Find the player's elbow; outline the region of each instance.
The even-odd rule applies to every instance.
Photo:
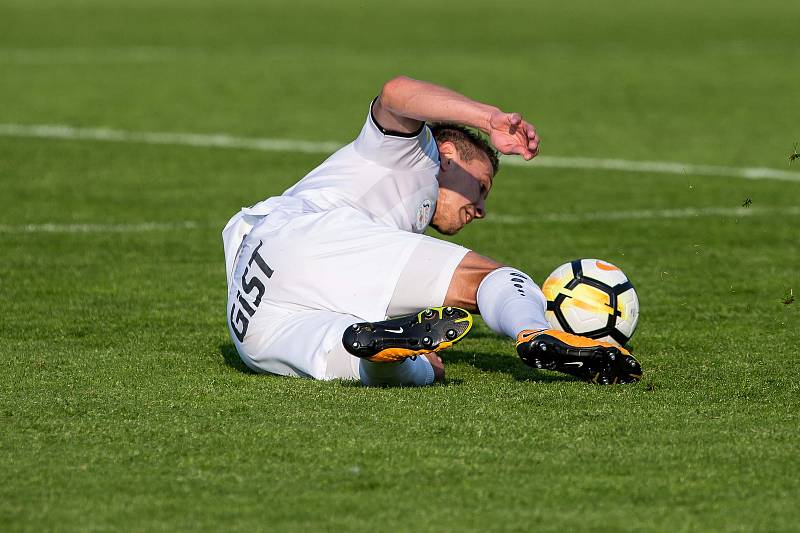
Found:
[[[414,80],[406,76],[401,75],[393,78],[384,83],[380,95],[380,97],[382,104],[390,108],[394,108],[402,99],[404,94],[407,94],[409,85],[413,83]]]

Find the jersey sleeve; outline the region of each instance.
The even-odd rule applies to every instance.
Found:
[[[375,119],[372,111],[373,99],[365,124],[353,144],[355,151],[362,157],[384,167],[400,170],[415,171],[437,169],[439,165],[439,156],[437,146],[430,129],[424,123],[417,132],[407,134],[388,131],[381,127]]]

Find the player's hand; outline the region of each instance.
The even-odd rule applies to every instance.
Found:
[[[538,154],[540,141],[534,127],[523,119],[519,113],[505,113],[501,111],[497,111],[491,114],[489,125],[489,133],[491,141],[497,150],[504,154],[518,154],[526,160],[530,160]]]

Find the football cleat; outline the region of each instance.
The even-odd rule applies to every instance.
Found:
[[[634,382],[641,380],[642,372],[640,364],[626,349],[613,344],[555,330],[525,330],[518,335],[516,346],[518,354],[525,364],[534,368],[558,371],[575,376],[590,383],[601,384],[613,384]]]
[[[413,356],[444,350],[462,339],[471,329],[473,322],[471,314],[464,309],[453,307],[437,307],[426,309],[416,314],[412,314],[377,322],[366,322],[353,324],[344,331],[342,342],[348,352],[358,357],[377,362],[385,362],[400,361]]]

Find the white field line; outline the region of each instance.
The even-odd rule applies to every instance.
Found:
[[[701,217],[731,217],[735,218],[757,216],[800,216],[800,206],[789,206],[787,207],[721,207],[687,208],[656,210],[610,211],[598,212],[574,213],[546,213],[531,215],[509,215],[489,213],[484,221],[511,225],[544,222],[575,223],[576,222],[642,220],[677,219],[685,219]]]
[[[106,224],[84,223],[62,224],[50,223],[15,225],[0,225],[0,233],[78,233],[140,233],[156,231],[165,231],[193,229],[203,227],[199,224],[191,221],[166,222],[165,223],[151,222],[124,224]]]
[[[101,128],[75,128],[63,125],[34,125],[0,124],[0,136],[13,137],[30,137],[50,139],[85,140],[116,142],[127,142],[162,145],[174,145],[266,151],[317,153],[332,153],[343,145],[335,142],[315,142],[298,140],[237,137],[224,134],[199,134],[168,132],[140,132]]]
[[[548,213],[537,215],[520,216],[516,215],[490,214],[482,223],[492,223],[514,225],[542,222],[573,223],[594,221],[633,220],[684,219],[700,217],[737,217],[764,216],[800,216],[800,205],[776,208],[757,207],[743,208],[714,207],[700,208],[687,208],[667,210],[643,210],[608,212],[566,213]],[[104,233],[143,233],[148,232],[215,228],[221,231],[222,225],[189,221],[176,221],[174,222],[149,222],[126,224],[102,224],[84,223],[64,224],[52,223],[13,225],[0,225],[0,234],[63,233],[77,234]]]
[[[777,169],[758,167],[732,167],[673,162],[647,161],[635,161],[616,159],[607,159],[575,157],[539,156],[530,163],[518,158],[503,157],[503,164],[511,166],[526,166],[530,165],[554,168],[605,170],[612,170],[630,172],[673,174],[730,177],[749,179],[770,179],[788,181],[800,181],[800,172],[783,171]]]
[[[0,136],[13,137],[29,137],[55,139],[106,141],[237,149],[328,154],[343,146],[337,142],[320,142],[285,139],[238,137],[225,134],[199,134],[172,132],[140,132],[102,128],[76,128],[64,125],[38,125],[0,124]],[[769,179],[796,182],[800,182],[800,173],[770,168],[729,167],[675,162],[643,161],[573,157],[539,156],[529,163],[517,158],[504,157],[503,164],[511,166],[612,170],[630,172],[731,177],[749,179]]]

